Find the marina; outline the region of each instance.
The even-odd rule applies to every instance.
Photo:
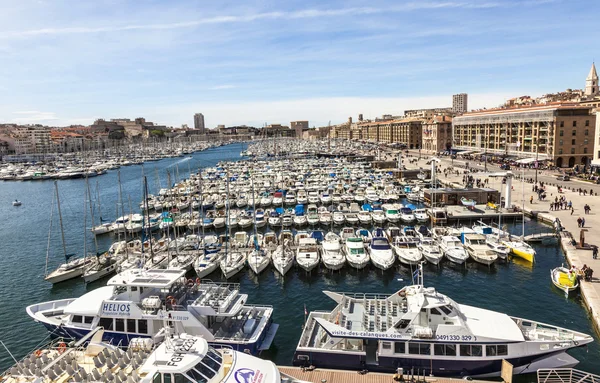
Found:
[[[392,294],[411,284],[419,261],[401,260],[395,247],[407,246],[407,251],[399,250],[407,258],[411,252],[411,243],[421,246],[422,237],[443,238],[449,234],[460,241],[454,245],[447,238],[446,249],[454,249],[452,260],[446,256],[442,262],[432,262],[434,255],[433,251],[422,269],[426,284],[462,303],[547,323],[594,336],[594,332],[577,294],[565,301],[564,295],[552,283],[549,277],[549,270],[564,261],[564,255],[557,245],[535,244],[535,262],[528,262],[523,257],[515,256],[497,262],[491,267],[461,256],[459,250],[463,244],[460,230],[450,233],[435,230],[429,234],[419,227],[430,228],[432,223],[422,214],[422,223],[417,222],[418,209],[424,208],[418,197],[413,197],[385,171],[364,173],[364,177],[381,183],[381,190],[385,190],[387,179],[392,187],[387,190],[392,197],[386,203],[399,204],[397,208],[381,209],[383,219],[376,223],[376,210],[361,209],[353,213],[348,200],[348,210],[327,208],[334,206],[335,186],[330,194],[331,201],[316,187],[318,200],[310,201],[310,189],[303,197],[302,188],[288,181],[286,192],[276,195],[282,181],[272,180],[273,189],[268,189],[264,182],[245,175],[244,161],[223,167],[223,161],[245,159],[238,154],[245,149],[239,143],[194,154],[188,161],[169,159],[156,162],[156,170],[143,167],[152,195],[163,195],[163,202],[170,200],[192,204],[195,198],[188,196],[186,201],[166,191],[161,194],[161,185],[169,185],[167,178],[192,179],[188,174],[196,172],[199,166],[209,169],[221,167],[220,174],[230,171],[228,200],[214,200],[213,205],[224,203],[221,209],[233,211],[247,211],[238,205],[256,207],[256,195],[252,203],[252,184],[263,193],[282,200],[283,212],[277,226],[271,228],[269,206],[262,207],[266,223],[259,225],[259,208],[252,208],[249,216],[239,216],[236,230],[228,230],[225,225],[218,230],[213,227],[190,227],[188,222],[181,236],[175,237],[165,243],[168,249],[172,241],[174,247],[166,252],[168,258],[182,260],[190,251],[178,246],[191,234],[190,243],[206,250],[211,247],[210,242],[203,242],[212,234],[219,243],[220,238],[227,237],[232,244],[225,252],[233,267],[238,264],[232,254],[242,254],[246,266],[227,278],[223,276],[223,269],[206,274],[216,283],[235,284],[235,289],[246,295],[250,304],[268,304],[272,306],[272,319],[279,327],[269,348],[261,353],[261,357],[270,359],[279,364],[292,364],[294,348],[301,336],[305,315],[316,310],[332,310],[330,300],[322,294],[323,290],[364,294]],[[65,228],[66,253],[82,253],[84,237],[90,250],[95,240],[100,248],[106,250],[118,242],[119,237],[128,231],[94,235],[90,230],[90,220],[83,226],[83,219],[89,208],[85,203],[87,191],[86,180],[65,180],[58,185]],[[121,186],[114,172],[99,178],[98,191],[102,205],[102,217],[115,226],[117,217],[131,217],[122,211],[131,209],[131,216],[141,213],[141,226],[145,226],[144,216],[158,213],[155,208],[138,210],[146,195],[141,166],[121,169]],[[40,277],[27,278],[23,273],[14,273],[6,282],[17,287],[24,282],[37,286],[34,293],[22,299],[23,303],[8,314],[20,318],[19,323],[41,339],[45,337],[42,326],[28,319],[23,306],[64,299],[72,299],[101,288],[109,281],[108,277],[86,284],[77,278],[51,286]],[[60,254],[62,250],[60,235],[54,227],[55,235],[47,236],[47,229],[27,233],[33,240],[19,241],[20,233],[15,232],[15,241],[9,256],[22,258],[43,274],[48,237],[52,254]],[[38,219],[40,228],[48,227],[48,216],[28,216],[34,207],[22,197],[24,205],[17,209],[11,205],[12,195],[5,195],[2,200],[7,217],[12,223],[19,222],[16,215]],[[357,268],[336,261],[337,254],[354,255],[348,248],[350,238],[359,238],[359,248],[368,256],[367,261],[356,261]],[[588,345],[587,350],[577,349],[569,353],[581,362],[578,367],[594,371],[593,357],[598,355],[597,341]],[[40,186],[38,191],[31,194],[40,196],[36,210],[50,212],[54,192],[52,183],[31,183]],[[527,220],[526,226],[508,219],[507,231],[520,236],[523,229],[526,234],[543,231],[544,227]],[[462,206],[457,206],[448,210],[448,217],[461,212],[473,215],[461,220],[461,226],[472,228],[483,217]],[[34,344],[22,344],[9,332],[0,335],[12,352],[23,352]],[[253,252],[254,245],[261,235],[265,254],[270,254],[273,263],[270,267],[264,256]],[[408,226],[402,221],[403,207],[412,205],[414,223]],[[365,205],[370,195],[372,208],[378,202],[373,191],[363,188]],[[289,235],[288,247],[269,247],[268,240],[277,242]],[[202,182],[203,186],[214,183],[215,192],[207,195],[220,194],[221,183],[207,179]],[[301,260],[311,260],[314,246],[319,246],[316,252],[316,262],[304,264],[296,257],[302,253]],[[526,289],[536,291],[535,304],[519,290]],[[50,270],[61,260],[59,256],[53,255],[48,258]],[[172,226],[168,230],[169,234],[175,234],[179,216],[173,216]],[[318,175],[318,168],[306,158],[309,173]],[[202,199],[197,199],[196,211],[203,217]],[[345,218],[337,226],[333,220],[336,215]],[[396,241],[400,233],[395,230],[405,231],[400,238],[407,238],[405,242]],[[342,163],[341,170],[353,168],[351,163]],[[188,275],[197,287],[194,271],[190,271]],[[495,293],[490,295],[481,291],[481,285]],[[157,242],[166,235],[157,229]],[[254,162],[258,169],[270,162]],[[393,254],[393,262],[385,261],[388,253]],[[2,272],[10,270],[9,264],[3,263]],[[8,366],[9,360],[2,354],[2,362]],[[487,222],[496,221],[498,216],[490,216]],[[292,190],[295,200],[291,201],[288,190]],[[426,254],[424,246],[416,254]],[[288,269],[285,273],[277,271],[279,267]],[[150,181],[157,175],[161,182]],[[332,218],[321,223],[322,216]],[[406,227],[414,227],[414,232],[406,231]],[[277,164],[281,159],[270,163],[274,168]],[[283,225],[284,218],[288,218],[289,225]],[[200,187],[198,178],[192,185]],[[244,245],[233,246],[234,240]],[[243,218],[249,218],[249,224],[243,222]],[[475,290],[464,286],[479,286]],[[297,205],[303,205],[303,211],[299,210]],[[305,222],[296,218],[305,216]],[[19,183],[8,183],[4,185],[19,185]],[[70,183],[69,187],[63,187],[63,183]],[[9,284],[2,288],[8,292]],[[173,214],[172,206],[167,212]],[[353,198],[361,193],[352,193]],[[133,233],[127,233],[130,240]],[[286,206],[286,196],[290,200]]]

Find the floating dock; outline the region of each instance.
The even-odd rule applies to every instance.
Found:
[[[360,374],[356,371],[350,371],[326,369],[317,369],[310,371],[304,371],[299,367],[277,366],[280,372],[288,376],[303,382],[318,383],[371,383],[394,382],[394,374],[390,374],[370,372],[364,374]],[[429,376],[414,376],[414,382],[459,383],[464,383],[464,380],[456,378],[441,378]],[[412,376],[405,371],[403,378],[405,382],[411,381]],[[489,383],[488,381],[476,380],[471,380],[471,382],[478,383],[484,382]]]
[[[448,206],[444,207],[447,215],[447,220],[450,225],[454,223],[461,223],[467,221],[471,223],[474,223],[481,220],[484,221],[497,221],[501,217],[502,221],[512,222],[521,220],[523,216],[522,212],[517,212],[510,210],[501,209],[497,210],[491,208],[486,205],[475,205],[474,207],[458,206]]]

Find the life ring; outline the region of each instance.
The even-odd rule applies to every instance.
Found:
[[[187,283],[188,287],[192,287],[194,284],[195,283],[193,279],[191,279],[191,278],[187,280]]]
[[[42,355],[42,351],[38,349],[37,351],[36,349],[34,353],[36,357],[40,357]]]
[[[59,354],[63,354],[66,350],[66,344],[63,342],[61,342],[58,347],[58,350]]]
[[[172,304],[170,305],[172,306],[176,304],[176,301],[174,297],[172,296],[167,296],[166,299],[166,303]]]

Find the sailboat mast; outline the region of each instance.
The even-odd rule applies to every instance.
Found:
[[[227,165],[226,167],[226,195],[227,193],[226,202],[226,224],[227,228],[226,233],[226,241],[225,245],[226,259],[228,255],[228,251],[229,239],[231,235],[230,214],[230,209],[229,192],[230,194],[229,185],[229,170]]]
[[[66,249],[65,239],[64,234],[64,230],[62,216],[60,204],[59,192],[58,191],[57,181],[54,181],[56,196],[59,219],[61,232],[61,236],[63,251],[66,260],[68,261]]]
[[[91,193],[89,182],[89,180],[86,176],[86,184],[88,199],[90,213],[91,221],[91,226],[93,229],[94,225],[93,209]],[[98,255],[98,245],[96,236],[94,235],[95,254]]]
[[[52,230],[54,206],[55,198],[54,194],[51,206],[50,222],[49,227],[47,243],[47,249],[46,258],[45,271],[44,275],[47,276],[48,264],[50,248],[50,238]]]

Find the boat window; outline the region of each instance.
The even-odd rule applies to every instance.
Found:
[[[137,323],[138,329],[138,333],[143,334],[148,334],[148,327],[147,320],[143,319],[139,320],[138,321],[138,325]]]
[[[198,383],[204,383],[208,382],[208,380],[198,372],[194,369],[192,369],[186,372],[187,375],[192,378],[192,381],[194,381]]]
[[[83,319],[81,315],[73,315],[72,320],[70,320],[74,323],[82,323],[83,321]]]
[[[409,354],[430,355],[430,344],[420,343],[415,343],[409,342]]]
[[[442,315],[440,311],[435,308],[433,308],[429,311],[431,311],[431,314],[438,315]]]
[[[202,363],[206,365],[216,372],[220,370],[221,364],[221,358],[217,359],[219,360],[211,358],[211,355],[208,355],[203,358]]]
[[[220,354],[215,350],[211,348],[212,349],[209,349],[208,354],[212,359],[216,360],[220,365],[222,362],[222,358]]]
[[[125,328],[124,319],[117,319],[119,318],[115,319],[115,331],[125,332]]]
[[[127,319],[127,331],[130,332],[136,332],[136,320],[134,319]]]
[[[508,354],[507,349],[507,345],[487,345],[486,348],[486,356],[505,356]]]
[[[119,286],[115,287],[114,293],[118,295],[123,293],[127,291],[127,288],[124,286]]]
[[[207,378],[210,379],[216,374],[216,371],[214,371],[208,367],[203,363],[204,359],[193,368]]]
[[[162,380],[161,374],[157,373],[155,373],[155,375],[153,377],[153,383],[161,383],[161,378]]]
[[[133,286],[129,289],[133,292],[136,292],[138,290],[137,286]]]
[[[446,306],[440,306],[440,308],[446,315],[450,315],[452,311],[452,309]]]
[[[386,350],[390,350],[391,348],[391,342],[382,342],[382,349]]]
[[[395,342],[394,345],[394,353],[399,354],[404,354],[405,352],[405,343],[403,342]]]
[[[92,324],[94,317],[89,316],[85,316],[84,319],[84,323],[88,324]]]
[[[172,382],[172,378],[171,374],[165,373],[163,375],[163,383],[170,383]]]
[[[434,354],[437,355],[452,356],[456,356],[456,345],[452,344],[435,344],[434,347]]]
[[[190,382],[188,380],[184,375],[180,374],[173,374],[174,376],[174,383],[186,383]]]
[[[98,325],[104,328],[104,330],[113,330],[113,318],[100,318]]]
[[[471,356],[475,357],[482,356],[482,346],[480,345],[460,345],[460,352],[461,356]]]

